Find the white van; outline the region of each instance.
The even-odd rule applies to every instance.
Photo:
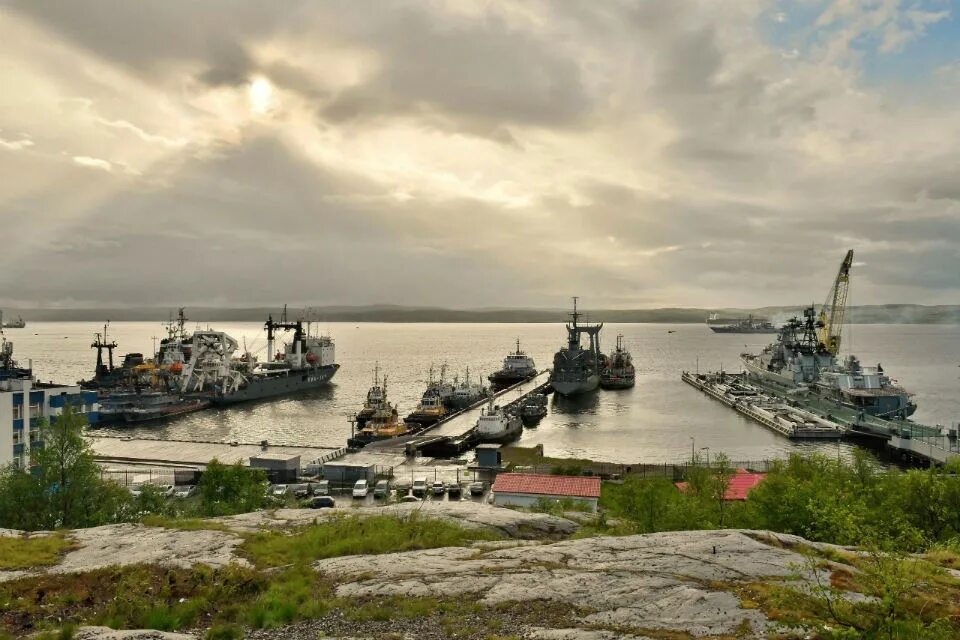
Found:
[[[353,498],[366,498],[369,492],[368,481],[365,479],[361,479],[356,482],[352,492]]]
[[[419,477],[414,480],[412,487],[412,493],[414,496],[421,497],[425,496],[428,490],[428,486],[426,477]]]

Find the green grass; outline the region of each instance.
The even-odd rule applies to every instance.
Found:
[[[232,532],[226,525],[220,522],[206,519],[194,518],[173,518],[161,515],[149,515],[143,518],[142,523],[146,526],[182,530],[186,531],[207,530],[214,530],[228,532]]]
[[[0,537],[0,570],[19,570],[52,565],[56,564],[64,553],[72,547],[72,543],[62,532],[48,536],[34,537]]]
[[[413,514],[406,518],[387,516],[366,517],[342,516],[321,524],[309,526],[290,533],[279,531],[266,531],[250,536],[239,550],[258,567],[274,567],[307,564],[320,559],[350,555],[386,553],[451,546],[462,546],[478,540],[495,540],[501,537],[487,530],[467,529],[442,520],[425,518]]]

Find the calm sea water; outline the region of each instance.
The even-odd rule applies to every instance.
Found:
[[[783,456],[793,450],[817,448],[836,454],[837,444],[795,444],[742,417],[679,381],[682,369],[737,369],[740,352],[759,349],[774,337],[770,335],[714,335],[705,325],[607,324],[603,330],[604,351],[611,347],[621,332],[637,366],[637,387],[624,391],[601,391],[575,400],[551,399],[550,414],[534,429],[525,430],[519,445],[543,444],[548,455],[585,457],[615,462],[671,462],[689,458],[692,446],[726,453],[736,460],[757,460]],[[550,366],[553,354],[566,339],[562,324],[331,324],[322,328],[335,338],[340,370],[328,388],[297,396],[192,414],[165,424],[121,430],[134,436],[206,440],[268,441],[278,444],[344,445],[350,429],[347,417],[359,410],[372,379],[375,362],[389,378],[389,398],[399,405],[402,416],[413,409],[427,381],[430,365],[449,364],[449,377],[470,367],[471,377],[496,370],[517,338],[541,369]],[[960,421],[960,326],[928,325],[858,325],[847,328],[843,344],[869,365],[881,362],[890,375],[916,394],[919,409],[914,419],[929,424],[951,424]],[[96,355],[89,345],[99,327],[92,323],[35,323],[22,330],[6,330],[22,363],[30,358],[40,379],[71,383],[92,375]],[[118,353],[153,351],[153,337],[166,335],[160,323],[132,322],[111,324],[111,337],[119,343]],[[228,332],[263,357],[265,338],[260,323],[218,323],[213,328]],[[842,444],[838,451],[847,453],[849,445]]]

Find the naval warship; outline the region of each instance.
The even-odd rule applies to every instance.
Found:
[[[571,320],[566,326],[568,336],[567,345],[555,354],[550,382],[556,393],[565,396],[571,396],[596,390],[599,385],[601,364],[604,359],[600,352],[599,335],[603,323],[592,325],[579,323],[580,314],[577,310],[577,297],[573,297],[574,305]],[[589,349],[584,349],[581,344],[581,338],[584,333],[589,337]]]
[[[766,347],[758,354],[741,354],[741,360],[749,376],[761,383],[770,384],[791,390],[814,393],[829,401],[863,414],[886,418],[907,418],[915,412],[916,406],[910,394],[884,373],[881,364],[874,367],[863,367],[856,356],[850,355],[841,363],[837,359],[840,349],[842,328],[853,255],[852,249],[845,257],[825,303],[818,314],[814,306],[807,307],[803,313],[803,319],[792,318],[780,328],[776,341]]]
[[[756,334],[769,333],[777,333],[778,329],[774,324],[763,318],[755,318],[752,314],[745,318],[721,318],[718,314],[714,313],[709,316],[707,320],[707,325],[713,332],[718,333]]]
[[[246,401],[268,398],[321,387],[328,383],[340,367],[335,361],[334,341],[328,336],[311,336],[310,325],[302,320],[287,321],[285,311],[280,321],[274,321],[271,314],[264,325],[267,336],[267,362],[258,362],[254,354],[246,353],[234,360],[233,355],[239,346],[235,339],[222,332],[212,331],[197,331],[193,335],[192,357],[182,373],[183,392],[208,399],[215,405],[228,405]],[[292,339],[275,353],[275,336],[277,331],[293,332]]]

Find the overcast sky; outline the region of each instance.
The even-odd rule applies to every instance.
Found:
[[[0,306],[352,304],[386,303],[453,306],[561,306],[578,293],[585,307],[754,306],[822,301],[847,247],[857,251],[851,302],[959,303],[960,295],[960,9],[950,1],[892,0],[821,2],[635,0],[512,2],[450,0],[309,2],[0,0]]]

